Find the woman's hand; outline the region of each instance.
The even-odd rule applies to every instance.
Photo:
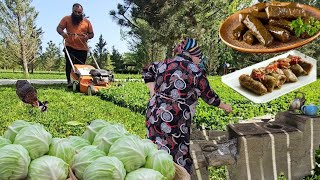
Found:
[[[229,105],[222,102],[221,102],[219,106],[217,106],[221,109],[222,109],[227,113],[233,112],[232,111],[232,107]]]

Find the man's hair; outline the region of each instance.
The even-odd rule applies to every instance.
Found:
[[[81,9],[83,9],[82,5],[78,3],[74,3],[76,4],[73,4],[72,9],[76,7],[81,7]]]

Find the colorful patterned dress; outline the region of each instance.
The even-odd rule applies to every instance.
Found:
[[[145,83],[151,82],[155,82],[155,95],[149,100],[146,112],[146,118],[147,138],[151,140],[158,145],[158,148],[165,150],[172,155],[175,162],[186,169],[189,173],[191,172],[192,160],[189,150],[190,140],[190,128],[193,117],[195,113],[195,109],[199,96],[210,105],[217,106],[220,104],[220,100],[217,94],[210,88],[209,83],[206,77],[197,66],[191,61],[177,55],[174,59],[168,59],[163,62],[156,62],[144,67],[142,72]]]

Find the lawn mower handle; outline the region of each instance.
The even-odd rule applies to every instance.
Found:
[[[70,63],[74,72],[75,72],[75,68],[70,56],[70,55],[66,47],[65,43],[65,39],[63,39],[63,41],[64,49],[68,57]]]

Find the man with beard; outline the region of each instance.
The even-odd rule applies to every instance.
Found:
[[[85,64],[87,58],[88,48],[87,43],[88,39],[90,39],[94,37],[93,29],[91,24],[89,20],[84,17],[83,12],[83,6],[77,3],[72,6],[72,14],[63,18],[60,22],[57,28],[57,32],[65,39],[65,44],[68,51],[71,59],[74,64]],[[71,65],[65,50],[64,49],[66,61],[66,66],[65,70],[68,83],[67,87],[73,87],[70,79]],[[66,32],[63,30],[66,29]]]

